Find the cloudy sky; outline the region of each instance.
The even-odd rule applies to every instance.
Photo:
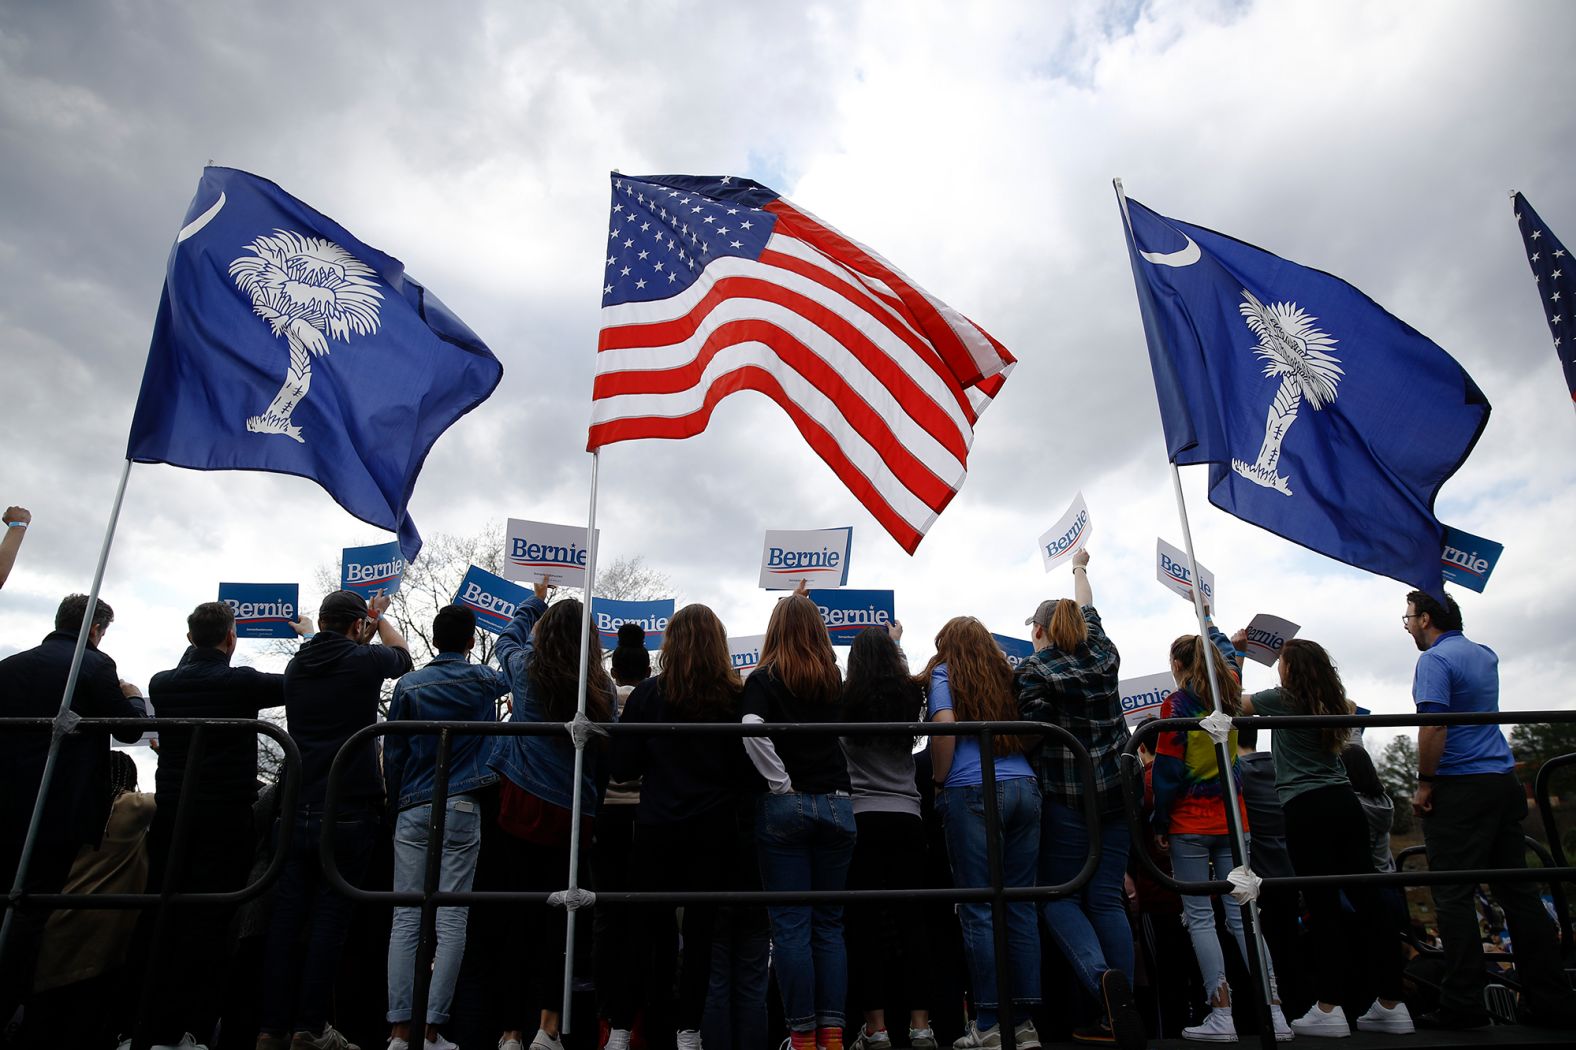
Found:
[[[611,170],[755,177],[880,252],[1007,344],[1022,363],[978,429],[968,482],[913,558],[899,549],[804,444],[780,410],[752,393],[725,402],[701,438],[615,445],[601,457],[603,558],[638,555],[673,579],[680,599],[712,604],[735,634],[759,633],[772,601],[755,583],[763,529],[855,526],[851,586],[892,587],[916,657],[948,616],[967,612],[1012,635],[1039,599],[1071,593],[1067,572],[1042,573],[1034,542],[1082,489],[1094,517],[1093,590],[1130,676],[1162,671],[1168,641],[1191,626],[1191,608],[1154,581],[1155,536],[1182,542],[1111,177],[1152,207],[1343,276],[1449,350],[1496,406],[1483,440],[1437,501],[1441,520],[1506,544],[1486,594],[1461,593],[1469,634],[1500,651],[1506,708],[1567,707],[1576,665],[1570,523],[1576,520],[1576,429],[1507,198],[1519,188],[1568,242],[1576,237],[1571,4],[1230,3],[504,4],[499,5],[39,3],[0,9],[0,440],[0,503],[29,506],[35,523],[0,601],[0,654],[37,644],[62,594],[87,589],[114,492],[170,245],[208,160],[266,175],[404,263],[488,342],[507,369],[496,394],[437,443],[411,504],[423,533],[470,533],[508,516],[583,522],[591,467],[585,445]],[[312,607],[314,571],[348,545],[388,538],[345,514],[312,483],[289,477],[135,467],[102,593],[118,614],[104,647],[138,683],[180,657],[186,613],[226,579],[299,580]],[[1303,551],[1207,506],[1202,467],[1184,473],[1200,560],[1217,574],[1221,620],[1234,626],[1263,611],[1289,617],[1333,651],[1357,700],[1378,711],[1406,711],[1415,652],[1399,624],[1406,587]],[[1253,666],[1248,685],[1269,685],[1271,671]]]

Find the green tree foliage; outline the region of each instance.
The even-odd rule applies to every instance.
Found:
[[[1527,723],[1514,726],[1509,740],[1516,757],[1523,764],[1522,775],[1527,783],[1532,783],[1543,764],[1552,758],[1576,752],[1576,724],[1570,723],[1542,724]],[[1576,765],[1564,769],[1554,777],[1551,789],[1555,794],[1566,795],[1576,793]]]
[[[1411,807],[1411,800],[1415,794],[1417,769],[1419,760],[1415,739],[1406,735],[1399,735],[1392,739],[1380,755],[1377,771],[1385,790],[1391,797],[1395,807],[1392,822],[1392,833],[1405,834],[1412,830],[1414,818]]]

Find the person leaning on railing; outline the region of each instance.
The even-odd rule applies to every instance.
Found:
[[[999,988],[991,904],[985,900],[959,903],[959,915],[977,1015],[955,1049],[1002,1046],[999,1000],[1005,990],[1014,1006],[1016,1046],[1036,1049],[1042,1044],[1029,1013],[1041,1001],[1040,946],[1033,902],[1024,900],[1006,904],[1006,940],[1012,987]],[[918,678],[926,690],[929,719],[936,723],[1014,720],[1017,713],[1011,671],[1003,653],[982,623],[973,617],[957,617],[945,623],[935,638],[935,653]],[[985,887],[991,884],[981,744],[979,737],[934,735],[930,741],[937,810],[941,817],[955,887]],[[1003,734],[993,740],[996,814],[1003,886],[1033,886],[1039,865],[1041,796],[1033,768],[1023,753],[1032,737]]]
[[[1297,876],[1370,874],[1374,870],[1367,821],[1339,758],[1351,730],[1335,727],[1273,730],[1271,746],[1285,818],[1287,844]],[[1356,954],[1366,972],[1366,988],[1377,998],[1355,1024],[1363,1032],[1409,1034],[1415,1027],[1402,999],[1402,949],[1378,887],[1354,885],[1342,888],[1304,887],[1315,951],[1313,990],[1317,1000],[1304,1015],[1290,1023],[1296,1035],[1343,1038],[1352,1032],[1340,1002],[1352,961],[1352,945],[1344,938],[1343,893],[1356,911],[1363,944]],[[1243,715],[1350,715],[1354,710],[1335,666],[1321,645],[1301,638],[1284,644],[1278,663],[1281,686],[1242,697]],[[1236,638],[1239,649],[1245,642],[1245,631]]]
[[[1093,764],[1099,827],[1087,828],[1080,770],[1070,751],[1053,740],[1038,749],[1035,761],[1043,797],[1039,884],[1054,885],[1069,881],[1080,871],[1088,854],[1091,831],[1101,838],[1101,855],[1095,874],[1078,894],[1042,903],[1041,918],[1085,990],[1103,1009],[1099,1021],[1072,1033],[1077,1041],[1118,1044],[1124,1050],[1139,1050],[1147,1038],[1132,995],[1134,951],[1123,886],[1131,840],[1124,814],[1119,761],[1130,736],[1120,702],[1118,649],[1103,630],[1088,578],[1088,551],[1073,555],[1074,598],[1042,601],[1028,622],[1036,652],[1017,667],[1015,682],[1018,706],[1023,717],[1062,726],[1087,750]]]

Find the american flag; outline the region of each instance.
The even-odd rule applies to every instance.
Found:
[[[966,477],[967,457],[979,415],[997,394],[1016,359],[989,334],[917,286],[887,261],[754,181],[732,177],[614,175],[603,290],[602,320],[588,449],[639,438],[685,439],[705,430],[717,402],[738,390],[756,390],[780,404],[814,450],[900,545],[911,554]]]
[[[1550,328],[1555,350],[1563,371],[1567,388],[1576,404],[1576,332],[1576,312],[1573,308],[1573,294],[1576,284],[1568,274],[1571,260],[1563,246],[1520,193],[1513,195],[1515,214],[1532,270],[1541,306]]]

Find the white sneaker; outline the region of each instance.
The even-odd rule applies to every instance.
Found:
[[[498,1046],[498,1050],[524,1050],[523,1044],[520,1040],[512,1039],[500,1039]]]
[[[424,1039],[423,1046],[423,1050],[459,1050],[458,1045],[447,1039],[440,1032],[435,1039]]]
[[[630,1042],[631,1034],[630,1030],[610,1028],[607,1042],[604,1046],[604,1050],[630,1050]]]
[[[932,1028],[928,1027],[918,1029],[910,1027],[908,1031],[910,1047],[914,1050],[939,1050],[939,1046]]]
[[[892,1050],[892,1044],[889,1032],[885,1029],[874,1032],[870,1032],[865,1025],[861,1024],[853,1042],[848,1045],[848,1050]]]
[[[1238,1038],[1236,1027],[1229,1007],[1211,1007],[1204,1021],[1200,1025],[1182,1028],[1182,1037],[1187,1040],[1217,1042],[1235,1042]]]
[[[564,1050],[563,1045],[560,1038],[550,1035],[540,1028],[530,1044],[530,1050]]]
[[[681,1030],[676,1033],[676,1050],[702,1050],[701,1033],[697,1030]]]
[[[149,1050],[208,1050],[205,1044],[198,1043],[190,1032],[183,1034],[180,1041],[175,1044],[163,1044],[153,1045]]]
[[[960,1038],[954,1041],[954,1050],[977,1050],[977,1048],[989,1048],[993,1050],[1001,1047],[1001,1030],[999,1024],[988,1029],[982,1030],[978,1027],[977,1021],[971,1021],[964,1033]]]
[[[1397,1003],[1395,1007],[1386,1008],[1376,999],[1368,1010],[1356,1020],[1356,1026],[1359,1031],[1393,1034],[1411,1034],[1416,1031],[1412,1018],[1404,1003]]]
[[[1015,1042],[1018,1050],[1041,1050],[1042,1044],[1032,1020],[1026,1020],[1015,1027]]]
[[[386,1050],[409,1050],[409,1045],[408,1040],[401,1038],[390,1036]]]
[[[1294,1034],[1285,1016],[1281,1005],[1277,1003],[1270,1005],[1273,1030],[1277,1041],[1290,1041],[1294,1038]]]
[[[1328,1038],[1348,1038],[1352,1033],[1342,1008],[1337,1004],[1328,1014],[1319,1008],[1318,1003],[1314,1003],[1303,1017],[1290,1022],[1290,1027],[1295,1034],[1307,1037]]]

